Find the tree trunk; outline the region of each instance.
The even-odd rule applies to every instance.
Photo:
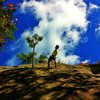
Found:
[[[33,47],[33,51],[32,60],[32,68],[34,68],[35,62],[34,51],[35,53],[35,47]]]

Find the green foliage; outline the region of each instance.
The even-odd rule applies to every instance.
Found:
[[[17,56],[21,61],[22,64],[27,64],[32,63],[32,60],[33,52],[29,52],[28,54],[23,53],[17,54]],[[40,58],[36,58],[35,56],[35,63],[43,63],[47,62],[47,58],[48,58],[46,55],[42,54],[38,57]],[[36,53],[33,54],[36,55]]]
[[[32,57],[33,53],[31,52],[30,52],[27,54],[23,53],[17,54],[17,57],[21,60],[22,64],[28,63],[32,63]],[[36,53],[33,54],[36,55]],[[37,60],[37,58],[34,59]]]
[[[11,40],[14,39],[14,32],[17,28],[16,29],[16,24],[13,20],[12,22],[13,18],[13,14],[15,11],[15,6],[13,4],[9,4],[7,8],[3,6],[3,2],[4,4],[5,0],[0,0],[0,47],[3,47],[5,43],[8,43],[6,42],[1,42],[3,41],[1,40],[6,41],[6,38]],[[10,7],[11,6],[13,7]]]
[[[49,57],[45,56],[47,55],[41,54],[39,58],[39,63],[43,63],[47,62],[47,58]]]
[[[31,37],[27,37],[26,40],[28,43],[30,48],[31,47],[33,50],[32,63],[32,68],[34,68],[35,62],[35,58],[34,54],[36,45],[41,41],[42,41],[43,37],[38,35],[39,34],[35,34]]]
[[[26,63],[28,59],[27,60],[27,55],[23,53],[19,54],[17,54],[17,57],[23,62],[21,63]]]
[[[27,37],[26,39],[27,43],[28,41],[29,47],[34,48],[43,38],[44,37],[37,35],[39,34],[35,34],[31,37]]]

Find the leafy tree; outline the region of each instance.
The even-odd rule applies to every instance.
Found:
[[[17,54],[17,57],[21,60],[22,64],[28,63],[32,63],[32,57],[33,53],[31,52],[30,52],[27,54],[23,53]],[[36,53],[33,54],[36,55]],[[36,57],[35,60],[36,62]]]
[[[17,54],[17,56],[22,62],[22,64],[25,63],[29,62],[27,61],[28,59],[27,60],[27,55],[23,53],[19,54]]]
[[[32,58],[32,68],[34,68],[34,63],[35,65],[34,60],[35,62],[34,57],[35,59],[34,54],[36,45],[41,41],[42,41],[43,37],[38,35],[39,34],[35,34],[31,37],[27,37],[26,40],[28,43],[30,48],[31,47],[33,49]]]
[[[6,38],[10,39],[10,40],[14,39],[14,31],[17,29],[16,26],[17,19],[15,19],[13,18],[13,14],[16,10],[15,5],[11,3],[8,4],[7,7],[4,7],[3,4],[5,1],[6,0],[0,0],[0,47],[3,48],[3,47],[6,42]]]
[[[41,54],[39,58],[39,63],[43,63],[46,62],[48,57],[46,55],[42,54]]]

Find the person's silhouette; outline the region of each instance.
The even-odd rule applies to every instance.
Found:
[[[48,59],[48,68],[50,68],[50,63],[53,59],[55,66],[56,69],[56,56],[58,52],[57,49],[58,51],[59,45],[57,45],[56,44],[55,49]]]

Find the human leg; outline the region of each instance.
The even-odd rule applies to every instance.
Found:
[[[56,58],[53,59],[55,66],[55,68],[57,68],[56,65]]]
[[[48,60],[48,68],[50,68],[50,63],[52,60],[51,55]]]
[[[48,59],[48,68],[50,68],[50,61]]]

